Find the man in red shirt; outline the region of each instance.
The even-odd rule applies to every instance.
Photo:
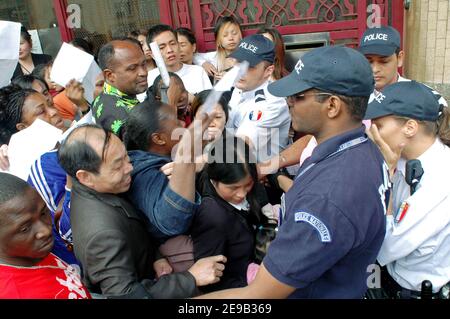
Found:
[[[10,174],[0,173],[0,299],[87,299],[91,297],[88,291],[83,285],[79,274],[75,269],[68,265],[50,252],[53,246],[52,228],[52,222],[48,208],[37,192],[22,180]]]

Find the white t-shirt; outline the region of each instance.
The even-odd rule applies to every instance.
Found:
[[[193,59],[193,63],[199,66],[201,66],[204,64],[202,63],[208,62],[212,64],[217,70],[218,64],[217,51],[211,51],[213,52],[199,53],[194,54]]]
[[[183,64],[182,68],[175,72],[181,79],[187,91],[192,94],[195,94],[204,90],[211,89],[212,85],[206,72],[201,66],[193,65]],[[154,81],[160,73],[158,68],[155,68],[148,73],[148,79],[147,77],[149,87],[153,85]],[[146,98],[146,93],[141,93],[137,97],[141,102]]]

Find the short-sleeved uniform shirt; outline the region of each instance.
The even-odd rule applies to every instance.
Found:
[[[362,298],[367,288],[367,280],[373,269],[367,267],[375,262],[385,234],[385,216],[389,185],[387,167],[379,150],[366,136],[362,127],[329,139],[318,145],[311,157],[306,160],[301,167],[293,185],[286,195],[284,217],[276,238],[271,244],[263,262],[267,270],[279,281],[297,289],[289,298]]]
[[[401,287],[417,291],[421,290],[422,281],[429,280],[432,284],[433,292],[438,292],[443,285],[450,281],[450,188],[448,184],[450,173],[448,166],[450,162],[450,149],[438,137],[433,145],[417,158],[421,163],[424,172],[416,187],[416,191],[411,195],[410,188],[405,179],[406,167],[406,160],[402,159],[398,162],[397,169],[393,179],[392,214],[387,217],[386,233],[384,241],[378,256],[378,262],[383,266],[385,265],[390,275]]]
[[[238,89],[234,89],[229,105],[231,109],[227,127],[234,129],[235,136],[245,136],[250,139],[257,152],[258,161],[264,161],[276,155],[287,147],[289,140],[289,130],[291,122],[289,111],[285,98],[275,97],[268,92],[267,87],[270,82],[267,81],[259,87],[251,91],[243,92]]]
[[[94,101],[92,109],[92,114],[96,123],[120,137],[122,133],[122,128],[125,123],[132,108],[140,102],[135,96],[130,96],[122,92],[105,82],[103,89],[103,91]]]

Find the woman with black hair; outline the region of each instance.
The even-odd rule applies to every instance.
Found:
[[[189,127],[187,133],[183,130],[174,107],[156,100],[150,95],[145,101],[137,105],[132,109],[125,125],[124,141],[133,167],[131,187],[126,195],[132,204],[141,211],[150,222],[148,228],[154,238],[163,240],[186,232],[190,225],[193,214],[200,202],[200,198],[195,189],[195,166],[192,159],[187,160],[176,155],[175,146],[178,145],[178,149],[183,150],[189,149],[201,143],[201,135],[193,133],[194,123]],[[160,171],[161,167],[174,160],[173,171],[170,180]],[[205,131],[207,126],[200,129]],[[189,140],[189,134],[193,140]]]
[[[0,90],[0,144],[8,144],[12,135],[28,127],[38,118],[62,130],[65,130],[64,123],[62,119],[53,105],[49,105],[45,96],[35,90],[29,89],[23,89],[15,85],[10,85],[1,89]]]
[[[49,88],[44,80],[32,75],[24,75],[16,78],[12,80],[11,84],[19,87],[23,89],[34,90],[44,95],[46,98],[48,105],[53,105],[53,98],[49,92]],[[8,171],[10,165],[8,157],[8,144],[0,142],[0,170]],[[3,88],[0,92],[0,101],[1,101],[8,96],[9,89],[3,90]],[[1,105],[0,108],[0,121],[5,111]],[[7,130],[0,129],[1,134],[5,135]],[[2,141],[10,138],[1,138],[0,141]]]
[[[197,183],[199,192],[202,196],[202,202],[198,211],[194,217],[190,233],[194,244],[194,254],[195,260],[208,256],[222,254],[227,257],[227,264],[220,282],[216,284],[201,288],[206,292],[229,288],[247,286],[247,267],[254,261],[255,239],[255,232],[256,226],[266,222],[267,218],[262,214],[255,185],[258,183],[255,157],[251,152],[250,148],[242,139],[232,136],[227,136],[215,142],[209,153],[208,163],[198,177]]]
[[[53,59],[51,56],[44,54],[37,54],[31,53],[32,45],[32,41],[31,36],[28,32],[26,28],[22,26],[21,29],[21,34],[19,52],[19,60],[13,75],[13,79],[19,76],[26,74],[31,74],[35,67],[40,64],[45,64]]]

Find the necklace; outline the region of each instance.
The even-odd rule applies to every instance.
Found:
[[[24,74],[31,74],[31,70],[30,72],[24,65],[19,62],[20,65]]]

